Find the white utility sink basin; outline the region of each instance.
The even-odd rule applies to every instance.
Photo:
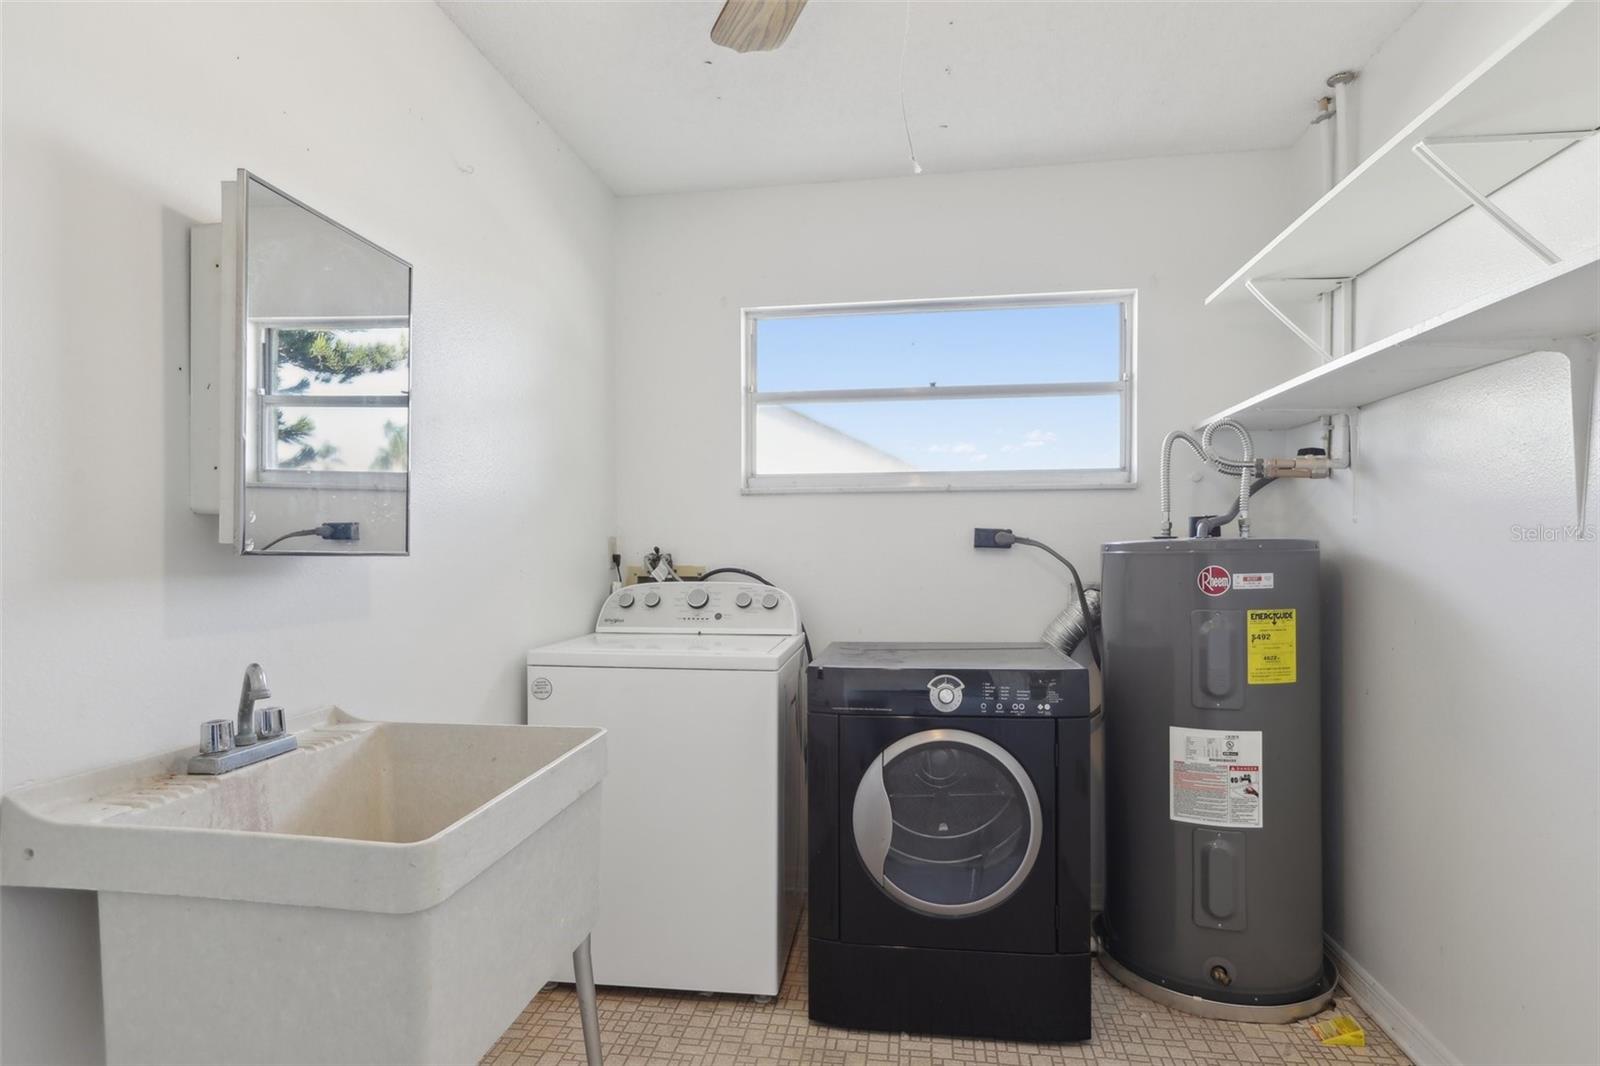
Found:
[[[451,1063],[476,1061],[588,936],[597,898],[600,788],[605,769],[604,730],[525,726],[378,723],[358,720],[335,708],[313,716],[296,733],[299,749],[226,774],[200,777],[182,772],[192,749],[13,791],[0,800],[0,882],[9,885],[98,891],[107,1055],[111,1063]]]

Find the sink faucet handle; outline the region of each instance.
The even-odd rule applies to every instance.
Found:
[[[202,739],[199,750],[201,755],[227,752],[234,747],[234,723],[224,719],[216,719],[205,722],[202,728]]]
[[[256,730],[259,739],[265,740],[282,735],[285,731],[285,721],[283,708],[275,706],[263,707],[257,711]]]

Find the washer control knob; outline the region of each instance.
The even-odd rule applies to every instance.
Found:
[[[659,592],[652,590],[645,594],[643,599],[644,605],[648,608],[653,608],[659,605],[661,598]]]
[[[619,595],[616,602],[618,606],[625,609],[633,606],[635,602],[635,597],[633,593],[624,591]]]
[[[928,684],[930,702],[935,710],[946,713],[953,712],[961,706],[963,695],[963,683],[956,677],[949,675],[941,675],[932,679]]]
[[[740,608],[747,608],[751,606],[753,602],[753,596],[747,591],[740,591],[735,598],[736,605]]]
[[[709,595],[704,589],[696,588],[689,592],[686,599],[688,606],[697,609],[705,607],[709,601]]]
[[[764,609],[774,609],[780,604],[780,598],[776,592],[769,592],[764,594],[761,602]]]

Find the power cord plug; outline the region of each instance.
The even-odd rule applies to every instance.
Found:
[[[1009,548],[1015,544],[1017,539],[1012,531],[1007,529],[978,527],[974,529],[974,548],[998,549]]]
[[[317,535],[324,540],[359,542],[359,522],[331,522],[321,524],[317,529]]]

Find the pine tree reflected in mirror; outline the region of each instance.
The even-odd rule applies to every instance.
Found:
[[[304,393],[312,384],[347,383],[362,375],[383,373],[404,365],[408,359],[408,345],[403,330],[371,330],[279,329],[278,334],[278,371],[277,391],[287,393]],[[285,364],[305,372],[301,379],[285,385]],[[397,339],[386,335],[395,333],[402,334]]]
[[[388,440],[384,448],[378,454],[370,467],[374,470],[406,470],[409,452],[408,425],[386,421],[383,427]]]
[[[312,461],[331,459],[337,452],[337,446],[330,443],[314,446],[306,441],[315,432],[315,424],[309,416],[301,415],[291,423],[286,422],[283,411],[279,409],[275,413],[278,441],[293,446],[298,446],[298,450],[288,459],[279,458],[278,467],[286,469],[302,468]]]

